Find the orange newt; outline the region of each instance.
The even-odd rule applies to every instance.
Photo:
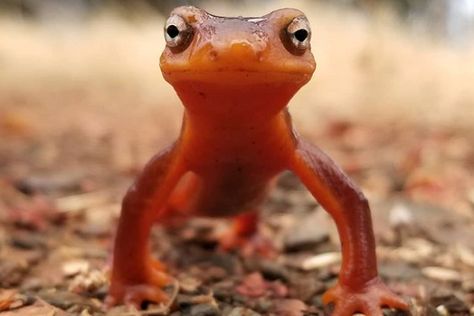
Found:
[[[139,306],[143,301],[164,302],[168,298],[162,289],[170,283],[171,277],[166,274],[164,264],[152,258],[148,241],[151,228],[156,221],[165,223],[182,216],[234,217],[234,227],[222,240],[223,248],[243,247],[255,241],[258,221],[258,210],[274,178],[284,170],[291,170],[333,218],[340,234],[343,258],[338,283],[324,294],[323,303],[335,303],[334,315],[339,316],[362,312],[369,316],[382,315],[381,305],[407,310],[407,304],[388,289],[378,276],[373,229],[368,201],[362,193],[334,162],[318,148],[305,141],[294,129],[286,106],[295,93],[310,80],[316,66],[310,47],[311,31],[307,18],[301,11],[294,9],[282,9],[258,18],[231,18],[215,16],[193,6],[176,7],[165,24],[166,47],[161,57],[160,64],[164,78],[174,87],[185,108],[183,123],[179,138],[149,162],[124,197],[114,250],[110,290],[107,302],[109,306],[123,302]]]

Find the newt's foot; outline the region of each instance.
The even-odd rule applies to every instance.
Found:
[[[111,285],[105,303],[108,308],[119,304],[132,305],[139,310],[142,303],[145,302],[164,303],[169,300],[168,296],[163,290],[164,287],[172,283],[172,278],[162,271],[165,269],[163,264],[158,261],[150,261],[150,267],[146,269],[141,276],[131,280],[128,275],[124,275],[112,272]]]
[[[167,269],[165,264],[160,261],[155,259],[151,259],[150,262],[153,268],[157,271],[166,272]]]
[[[364,289],[356,291],[339,283],[334,287],[328,290],[323,296],[323,303],[325,304],[334,303],[335,309],[331,316],[351,316],[358,312],[365,314],[367,316],[383,316],[382,307],[389,307],[404,310],[408,310],[408,304],[396,295],[378,278],[376,278],[368,283]]]
[[[273,244],[271,240],[267,238],[260,235],[256,234],[252,236],[242,236],[236,235],[232,231],[220,237],[219,244],[219,249],[224,251],[228,251],[237,250],[244,256],[250,257],[256,255],[266,258],[275,258],[278,253]]]

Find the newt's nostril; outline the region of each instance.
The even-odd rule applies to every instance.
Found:
[[[247,58],[253,58],[257,57],[257,52],[254,46],[249,43],[250,42],[244,41],[233,41],[230,45],[230,50],[229,48],[230,55],[234,57]]]
[[[216,61],[218,57],[218,55],[217,51],[214,50],[210,50],[209,53],[209,57],[211,61]]]

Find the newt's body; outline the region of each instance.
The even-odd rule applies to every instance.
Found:
[[[150,161],[124,198],[115,246],[109,304],[124,302],[138,305],[145,300],[161,302],[167,299],[162,289],[171,279],[164,273],[162,264],[152,259],[148,244],[148,236],[153,223],[172,221],[174,217],[211,216],[235,217],[234,229],[221,241],[224,248],[245,246],[256,233],[259,207],[267,192],[271,181],[283,170],[292,170],[335,220],[342,243],[343,260],[338,284],[323,297],[325,303],[336,303],[335,315],[351,315],[358,310],[372,316],[381,314],[380,305],[386,305],[406,310],[407,305],[388,290],[378,277],[376,264],[375,245],[368,203],[364,196],[334,163],[322,152],[299,137],[293,128],[286,106],[290,99],[311,77],[316,64],[308,46],[311,33],[308,22],[302,12],[292,9],[278,10],[260,18],[227,18],[213,16],[202,10],[192,7],[180,7],[173,11],[165,27],[167,46],[161,58],[161,67],[164,77],[176,90],[186,109],[180,138]]]

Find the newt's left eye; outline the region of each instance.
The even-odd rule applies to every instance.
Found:
[[[177,15],[172,15],[167,19],[165,26],[165,38],[167,46],[175,50],[180,51],[184,50],[188,46],[191,41],[193,34],[193,29],[181,16]]]
[[[299,16],[294,18],[291,22],[286,28],[284,35],[286,37],[283,42],[288,50],[292,53],[298,55],[303,54],[306,50],[310,48],[311,31],[309,23],[305,16]]]

